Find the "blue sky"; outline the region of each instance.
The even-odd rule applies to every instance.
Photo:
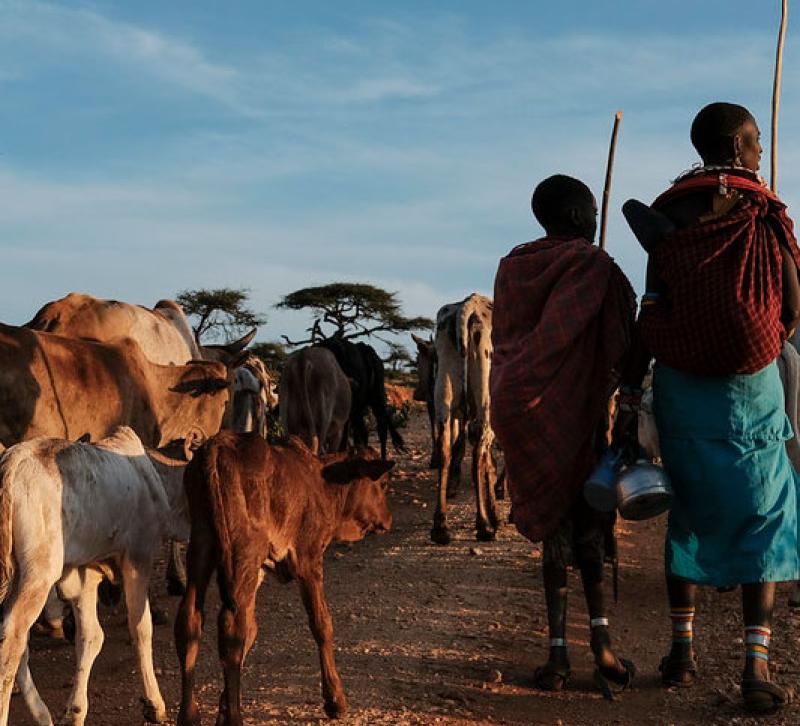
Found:
[[[259,0],[222,2],[43,2],[0,0],[0,212],[2,321],[24,323],[42,303],[74,290],[150,305],[185,288],[232,286],[251,287],[253,305],[270,316],[260,340],[300,334],[307,322],[303,315],[272,310],[281,295],[299,287],[341,279],[370,282],[398,291],[408,314],[433,316],[439,306],[476,290],[490,294],[497,261],[511,246],[541,234],[528,208],[531,190],[539,180],[557,171],[581,177],[600,195],[614,110],[623,108],[609,228],[609,248],[639,289],[645,261],[618,210],[627,197],[650,200],[696,159],[687,137],[692,116],[709,100],[734,100],[753,109],[768,142],[773,55],[780,1],[576,0],[569,2],[294,2]],[[791,209],[800,201],[800,13],[790,21],[784,73],[779,191]]]

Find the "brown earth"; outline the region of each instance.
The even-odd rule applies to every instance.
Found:
[[[573,679],[566,691],[557,695],[532,689],[529,676],[546,657],[547,639],[540,567],[540,551],[506,525],[495,543],[475,543],[473,531],[474,516],[469,488],[465,486],[450,511],[456,539],[449,547],[434,546],[428,539],[436,478],[427,468],[429,452],[426,416],[416,410],[405,433],[411,453],[400,457],[390,491],[395,524],[391,533],[350,546],[333,546],[326,557],[326,587],[334,619],[338,664],[351,707],[344,724],[508,724],[615,725],[800,724],[800,708],[794,705],[779,715],[758,720],[741,712],[737,687],[743,651],[737,594],[705,590],[699,602],[696,633],[701,678],[695,688],[677,693],[661,689],[656,665],[668,646],[669,629],[662,577],[663,520],[620,526],[621,578],[619,603],[610,607],[612,630],[621,654],[632,658],[640,669],[634,688],[613,702],[604,701],[591,685],[593,666],[587,645],[588,625],[578,578],[573,574],[570,636]],[[245,667],[243,704],[247,724],[304,724],[326,722],[321,705],[317,655],[295,587],[267,579],[259,597],[260,635]],[[127,726],[142,723],[139,704],[140,687],[122,611],[103,610],[106,642],[92,672],[88,724]],[[52,711],[59,716],[68,695],[74,660],[72,647],[65,643],[34,637],[31,661],[33,676]],[[800,620],[787,609],[787,587],[782,585],[774,627],[773,668],[779,681],[800,682]],[[214,723],[221,676],[215,652],[216,592],[211,592],[199,676],[199,696],[206,723]],[[179,676],[170,627],[156,627],[155,658],[163,694],[174,719],[179,693]],[[32,723],[18,695],[12,705],[11,724]],[[161,600],[174,616],[178,601],[166,597],[161,577],[157,580]]]

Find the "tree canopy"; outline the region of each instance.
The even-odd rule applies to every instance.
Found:
[[[282,336],[288,345],[294,346],[317,342],[325,338],[336,337],[347,339],[375,336],[382,340],[380,333],[394,334],[432,328],[433,321],[424,317],[409,318],[403,315],[397,294],[369,284],[360,283],[335,282],[326,285],[304,288],[285,295],[276,308],[292,310],[310,310],[313,316],[312,324],[307,330],[309,336],[306,340],[292,341],[287,336]]]
[[[414,359],[403,345],[393,341],[388,343],[388,351],[386,356],[382,361],[389,366],[392,371],[397,372],[404,368],[412,367],[415,363]]]
[[[276,341],[269,341],[265,342],[255,342],[248,347],[249,352],[261,359],[272,372],[279,373],[282,371],[288,353],[283,343]]]
[[[262,325],[266,322],[266,316],[257,313],[247,306],[250,291],[245,288],[219,288],[209,289],[184,290],[177,295],[176,300],[183,308],[189,319],[197,341],[204,337],[210,339],[231,338],[240,336],[252,328]]]

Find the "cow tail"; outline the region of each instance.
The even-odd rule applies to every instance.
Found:
[[[470,320],[475,308],[475,303],[474,296],[470,295],[458,306],[456,325],[456,339],[458,351],[462,357],[466,357],[469,344],[469,326]]]
[[[312,370],[312,362],[306,359],[303,371],[303,380],[301,388],[302,401],[305,412],[307,423],[311,432],[310,445],[310,449],[314,455],[320,454],[320,441],[319,432],[316,428],[309,395],[309,376]]]
[[[219,443],[213,441],[206,447],[204,467],[213,524],[217,539],[219,558],[219,567],[222,572],[222,576],[219,580],[220,597],[227,608],[234,612],[239,609],[232,592],[232,585],[234,580],[233,555],[231,541],[219,473],[219,455],[220,447]]]
[[[12,536],[12,515],[13,511],[12,490],[13,479],[20,457],[13,454],[4,454],[0,460],[0,604],[6,599],[14,577],[14,560],[12,554],[13,541]]]

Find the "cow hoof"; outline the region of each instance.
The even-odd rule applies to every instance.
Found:
[[[61,624],[55,624],[46,620],[42,619],[36,622],[35,622],[30,631],[31,634],[38,637],[46,637],[58,640],[65,640],[66,638],[63,628],[63,619]]]
[[[325,703],[324,708],[326,715],[331,719],[335,719],[339,718],[345,714],[347,710],[347,702],[345,697],[341,696],[340,698]]]
[[[80,708],[76,706],[73,706],[67,709],[62,717],[58,721],[58,726],[82,726],[85,722],[85,715]]]
[[[182,597],[186,591],[186,586],[180,579],[174,578],[167,578],[167,592],[169,596],[178,597]]]
[[[478,529],[476,535],[476,539],[483,542],[494,541],[496,538],[496,533],[494,530],[486,529]]]
[[[142,706],[144,720],[148,723],[164,723],[167,719],[166,707],[162,704],[158,706],[148,699],[142,697],[140,699]]]
[[[448,545],[451,541],[451,536],[447,527],[433,527],[430,533],[431,540],[435,543],[441,545]]]
[[[164,608],[157,605],[151,604],[150,608],[151,612],[152,621],[154,625],[161,626],[168,625],[170,622],[169,612]]]
[[[176,726],[200,726],[201,722],[199,710],[195,702],[189,708],[179,710],[178,716],[176,722]]]

